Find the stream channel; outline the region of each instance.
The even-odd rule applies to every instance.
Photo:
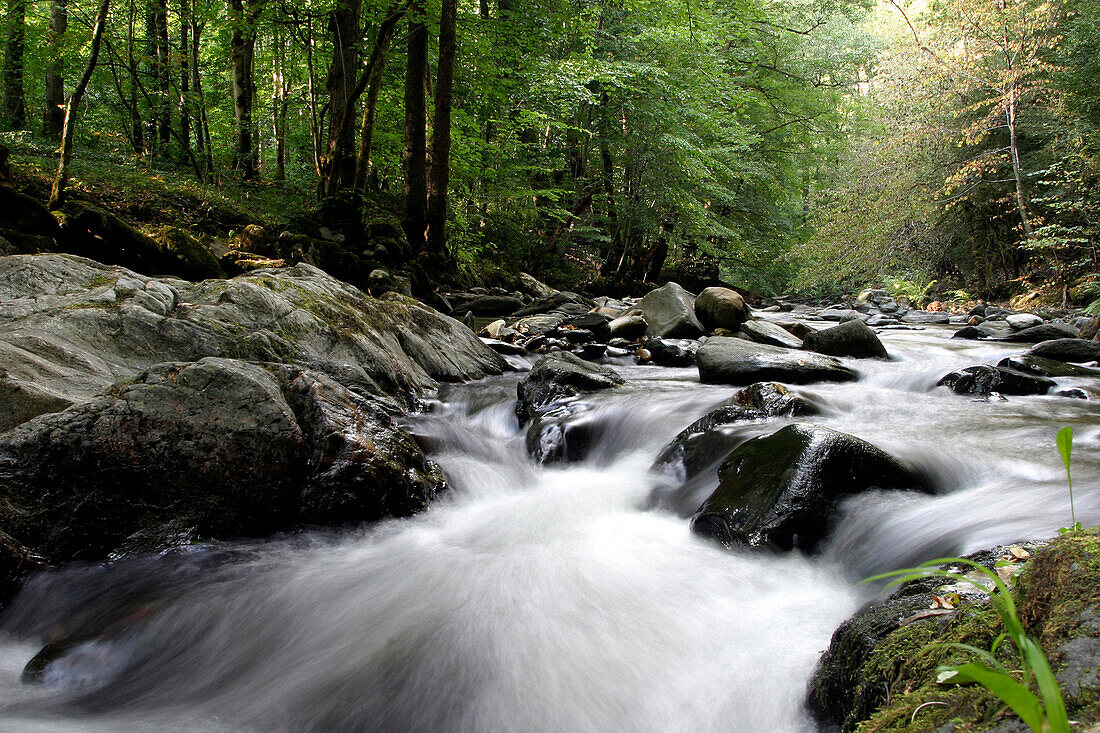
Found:
[[[1077,517],[1087,526],[1100,523],[1100,402],[1051,396],[980,400],[933,386],[948,371],[1022,352],[1026,345],[952,340],[947,326],[880,333],[893,361],[844,360],[860,372],[859,382],[795,387],[823,410],[807,419],[865,439],[933,478],[934,496],[871,492],[848,500],[824,550],[813,556],[727,550],[690,532],[688,517],[710,490],[686,498],[670,478],[649,471],[656,455],[682,429],[732,394],[736,387],[699,384],[697,370],[614,364],[627,385],[584,397],[602,428],[588,457],[580,463],[539,466],[527,457],[513,411],[519,373],[443,389],[426,413],[408,421],[444,469],[451,489],[425,513],[350,533],[314,533],[237,546],[203,547],[100,567],[76,567],[39,577],[27,586],[0,624],[0,732],[230,731],[731,731],[778,733],[816,730],[802,702],[815,664],[835,628],[878,591],[858,581],[870,574],[1004,543],[1049,537],[1071,521],[1064,473],[1054,436],[1063,424],[1076,430],[1073,468]],[[117,633],[80,644],[50,668],[42,685],[22,685],[19,674],[56,623],[79,612],[121,614]],[[786,418],[728,426],[746,439],[778,430]],[[675,497],[687,512],[653,505],[654,492]]]

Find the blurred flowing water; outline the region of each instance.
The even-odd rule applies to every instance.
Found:
[[[599,422],[598,440],[583,464],[537,466],[528,457],[512,411],[518,374],[445,389],[430,411],[410,424],[448,474],[451,491],[425,514],[352,533],[316,534],[227,548],[208,548],[38,576],[7,611],[0,627],[0,731],[742,731],[775,733],[815,730],[803,706],[808,679],[833,630],[874,592],[856,583],[863,576],[941,555],[964,553],[1006,542],[1046,538],[1070,521],[1065,475],[1054,446],[1055,432],[1066,423],[1076,428],[1074,471],[1078,518],[1087,525],[1100,522],[1100,403],[1056,397],[1011,397],[1006,401],[980,401],[932,387],[947,371],[1021,351],[1012,345],[951,341],[948,328],[883,333],[893,362],[852,361],[862,376],[857,383],[796,388],[821,406],[824,414],[808,419],[866,439],[934,478],[936,495],[870,494],[849,499],[825,550],[816,557],[728,551],[690,534],[686,518],[654,504],[651,496],[671,479],[649,472],[654,458],[676,433],[733,393],[734,388],[699,384],[695,369],[621,366],[627,386],[587,397],[584,418]],[[79,644],[49,667],[43,685],[21,685],[20,672],[42,643],[81,616],[118,618],[108,631]],[[726,427],[741,439],[772,432],[786,421],[776,420]]]

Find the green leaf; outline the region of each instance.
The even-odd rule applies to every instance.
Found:
[[[1027,687],[1005,673],[991,668],[984,664],[972,662],[950,667],[941,667],[936,671],[941,675],[946,672],[953,671],[957,673],[955,677],[950,678],[949,682],[958,684],[973,682],[983,686],[1012,708],[1025,724],[1038,733],[1043,730],[1044,716],[1042,703]]]
[[[1073,435],[1073,430],[1071,426],[1066,426],[1059,430],[1056,440],[1057,447],[1062,459],[1068,473],[1070,469]]]

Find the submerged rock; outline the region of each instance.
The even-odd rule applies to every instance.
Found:
[[[598,430],[583,414],[588,406],[572,401],[577,395],[622,385],[625,381],[610,367],[596,365],[568,352],[555,352],[544,357],[536,363],[527,377],[518,384],[516,412],[521,424],[527,423],[526,446],[529,454],[539,462],[550,462],[563,460],[576,461],[585,458]]]
[[[833,356],[844,356],[860,358],[888,358],[887,351],[873,330],[859,320],[854,320],[808,334],[803,343],[806,349],[812,351]]]
[[[624,380],[610,367],[596,365],[568,352],[554,352],[540,359],[517,387],[518,398],[515,412],[522,423],[531,419],[540,411],[559,401],[573,397],[583,392],[605,389],[623,384]]]
[[[1028,354],[1008,357],[1000,361],[997,366],[1015,371],[1038,376],[1055,378],[1066,377],[1093,377],[1100,378],[1100,368],[1093,368]]]
[[[939,380],[936,386],[945,386],[958,394],[971,394],[985,396],[995,393],[1014,395],[1038,395],[1045,394],[1055,385],[1052,380],[1030,373],[1021,372],[1005,366],[976,365],[950,373]]]
[[[787,416],[805,416],[818,414],[819,409],[804,397],[775,382],[761,382],[739,390],[722,405],[703,416],[681,431],[660,453],[654,464],[654,469],[675,466],[688,478],[698,473],[729,453],[741,441],[717,429],[723,426],[748,421]]]
[[[862,440],[822,426],[796,423],[767,436],[757,437],[742,444],[731,452],[718,470],[719,486],[692,518],[692,531],[716,538],[728,546],[740,544],[812,551],[827,534],[841,498],[873,489],[894,490],[925,490],[925,481],[880,449]]]
[[[738,385],[746,385],[754,382],[772,380],[798,384],[803,384],[821,381],[855,381],[856,373],[833,357],[811,353],[795,351],[730,337],[711,337],[701,346],[696,355],[701,381],[708,383],[722,383]]]
[[[17,509],[4,517],[2,529],[51,562],[78,559],[99,561],[131,535],[172,522],[194,528],[196,536],[211,538],[260,536],[306,524],[342,524],[410,514],[420,509],[444,486],[441,473],[378,404],[347,390],[325,375],[284,364],[258,365],[230,359],[208,358],[195,362],[156,365],[82,403],[61,412],[40,416],[0,436],[0,501]]]

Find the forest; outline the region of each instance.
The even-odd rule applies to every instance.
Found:
[[[267,224],[313,234],[320,224],[343,237],[345,249],[414,275],[482,282],[522,268],[552,284],[645,292],[663,271],[730,282],[750,293],[828,294],[883,283],[901,293],[958,300],[1022,298],[1051,305],[1087,305],[1097,299],[1097,178],[1100,173],[1100,8],[1088,0],[937,0],[931,4],[837,0],[541,0],[517,8],[510,0],[444,1],[120,0],[8,0],[3,26],[2,141],[44,179],[52,179],[66,113],[72,117],[72,160],[78,183],[124,180],[140,191],[144,177],[189,191],[192,209],[219,197],[266,206]],[[229,226],[206,235],[229,239],[241,229]]]
[[[0,731],[67,733],[573,733],[893,733],[1100,730],[1100,0],[335,0],[0,0],[0,613]]]

